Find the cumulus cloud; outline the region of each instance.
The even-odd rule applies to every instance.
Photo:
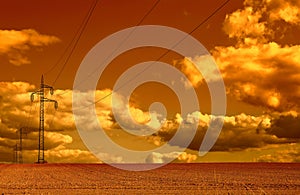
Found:
[[[18,66],[31,63],[29,59],[25,56],[24,57],[24,52],[28,50],[32,47],[38,47],[47,46],[51,44],[59,42],[58,38],[54,36],[40,34],[40,33],[33,29],[24,29],[22,30],[0,30],[0,54],[6,54],[8,57],[11,64]]]
[[[36,161],[30,157],[35,156],[38,144],[39,109],[37,97],[32,104],[30,101],[30,93],[36,90],[35,86],[25,82],[0,82],[0,110],[0,145],[3,149],[1,152],[9,151],[11,161],[13,149],[19,142],[19,129],[23,126],[23,147],[24,153],[23,157],[25,162]],[[55,157],[61,163],[60,156],[63,156],[64,160],[71,160],[72,151],[76,156],[79,152],[81,156],[86,156],[85,152],[86,150],[77,132],[72,111],[72,90],[55,90],[54,95],[50,99],[56,99],[59,103],[59,108],[55,111],[52,105],[45,106],[45,151],[50,162],[55,162]],[[80,109],[77,118],[84,123],[85,130],[94,129],[99,121],[103,128],[111,138],[119,139],[123,143],[127,143],[118,135],[121,130],[118,123],[114,118],[112,111],[111,98],[100,102],[95,105],[97,114],[98,121],[91,120],[87,112],[91,112],[90,106],[94,104],[94,100],[89,100],[87,94],[83,93],[81,97],[80,105],[74,105],[74,109]],[[149,128],[156,128],[162,119],[157,113],[150,113],[142,110],[132,105],[128,105],[121,99],[115,104],[121,108],[128,108],[132,118],[137,123]],[[153,136],[143,137],[143,136],[130,137],[134,142],[129,143],[135,148],[135,143],[140,144],[139,148],[143,148],[150,149],[159,146],[161,143],[159,138]],[[109,89],[95,91],[96,98],[101,98],[112,92]],[[120,115],[123,121],[129,124],[127,116]],[[124,111],[120,109],[117,115]],[[81,109],[83,107],[88,107],[88,109]],[[120,130],[115,133],[114,129]],[[70,162],[77,161],[75,158]],[[127,134],[123,132],[122,136]],[[150,120],[155,122],[149,123]],[[108,156],[102,155],[103,158]]]
[[[113,155],[115,154],[103,153],[97,153],[97,157],[98,157],[104,161],[106,162],[119,163],[124,163],[124,161],[122,157],[123,156]]]
[[[114,124],[111,114],[111,97],[107,98],[102,101],[101,101],[95,105],[98,120],[94,120],[90,117],[93,113],[94,99],[91,99],[91,94],[95,93],[95,97],[97,98],[101,98],[106,96],[111,93],[111,89],[104,89],[106,90],[102,90],[83,92],[74,91],[74,92],[70,91],[69,96],[71,97],[68,99],[72,100],[72,93],[76,93],[77,96],[79,101],[75,102],[72,106],[72,102],[69,102],[70,107],[66,109],[72,114],[72,112],[71,108],[73,107],[73,112],[74,110],[76,111],[75,115],[76,115],[77,124],[84,126],[85,126],[86,130],[90,130],[97,129],[98,123],[98,121],[99,121],[102,128],[105,129],[111,129]],[[65,99],[66,97],[64,94],[61,98],[60,96],[59,99]]]
[[[268,154],[264,154],[255,159],[256,162],[285,162],[283,163],[290,162],[295,162],[299,163],[300,161],[300,148],[299,144],[289,144],[289,146],[284,149],[279,149],[274,152],[275,153]]]
[[[45,160],[50,163],[87,163],[85,162],[92,163],[99,163],[99,160],[93,155],[88,151],[84,149],[79,149],[67,148],[64,146],[60,145],[50,150],[46,150],[45,153]],[[37,158],[37,150],[24,150],[23,153],[23,159],[24,163],[29,163],[36,162]]]
[[[0,82],[0,97],[1,105],[0,103],[1,115],[1,125],[3,132],[5,129],[5,134],[7,133],[9,137],[11,137],[11,133],[16,129],[14,128],[20,128],[23,121],[26,121],[27,114],[30,110],[30,100],[28,94],[29,91],[34,90],[34,86],[27,83],[21,82]]]
[[[10,152],[9,158],[6,156],[0,156],[1,161],[9,159],[8,161],[12,161],[13,148],[19,143],[19,136],[20,128],[22,128],[23,134],[23,146],[24,154],[30,153],[32,156],[38,145],[38,129],[39,115],[38,108],[35,103],[30,103],[30,93],[36,90],[35,86],[25,82],[0,82],[0,134],[0,154]],[[45,151],[51,151],[60,146],[65,146],[73,143],[73,136],[67,135],[65,131],[71,129],[75,132],[75,126],[73,120],[71,123],[72,113],[57,112],[60,118],[54,118],[54,108],[46,106],[45,123]],[[31,162],[27,160],[30,156],[23,155],[25,162]],[[54,126],[52,125],[53,121],[58,123]]]
[[[284,110],[299,109],[299,104],[298,104],[300,96],[299,90],[300,78],[300,67],[299,58],[300,46],[283,47],[274,42],[270,42],[270,43],[248,47],[241,48],[227,47],[218,47],[214,54],[223,74],[225,81],[228,93],[234,96],[238,99],[254,105],[258,105],[282,111]],[[292,90],[295,93],[291,93]]]
[[[117,95],[117,100],[116,98],[113,102],[113,110],[115,111],[113,114],[118,123],[118,125],[125,129],[133,131],[131,132],[135,131],[137,135],[148,135],[160,128],[165,118],[163,117],[161,113],[154,112],[144,111],[138,108],[133,105],[129,105],[125,98],[121,95]]]
[[[77,124],[83,127],[87,130],[93,130],[98,129],[98,120],[102,129],[108,130],[118,128],[128,130],[137,135],[148,135],[155,130],[160,127],[164,120],[161,114],[156,112],[151,112],[142,110],[134,105],[129,103],[127,99],[121,95],[114,92],[115,99],[112,101],[112,97],[107,95],[112,93],[112,91],[108,89],[104,90],[99,90],[95,91],[96,99],[108,96],[105,101],[97,103],[96,106],[97,119],[96,121],[90,116],[94,114],[91,108],[92,108],[94,100],[91,100],[91,93],[95,93],[92,91],[84,92],[76,92],[79,101],[73,105],[73,110],[75,110],[76,120]]]
[[[9,63],[10,63],[17,66],[29,64],[32,62],[28,59],[28,57],[22,55],[22,54],[15,52],[10,52],[12,53],[8,53]]]
[[[12,152],[12,148],[0,145],[0,149],[1,155],[0,162],[3,163],[11,162],[12,160],[13,153]]]
[[[290,115],[280,115],[279,118],[276,118],[272,120],[272,125],[267,129],[268,133],[275,135],[278,137],[283,138],[300,138],[300,118],[299,116],[295,116],[288,114]]]
[[[289,0],[285,1],[275,0],[265,0],[267,11],[268,9],[269,18],[272,20],[282,20],[290,24],[299,25],[300,19],[300,3],[299,1]]]
[[[213,124],[218,117],[196,111],[183,116],[178,113],[171,119],[162,118],[158,113],[154,114],[148,111],[145,111],[133,105],[126,105],[122,98],[118,99],[117,105],[121,108],[129,108],[131,115],[136,122],[142,125],[155,129],[157,126],[147,122],[154,117],[158,125],[162,127],[157,132],[149,136],[134,136],[123,131],[111,111],[112,107],[110,98],[96,105],[97,116],[100,124],[104,125],[104,129],[108,136],[117,143],[130,149],[143,151],[144,150],[154,149],[165,144],[175,148],[182,147],[184,142],[191,134],[191,126],[199,125],[196,134],[188,148],[194,150],[198,150],[200,145],[209,125]],[[272,144],[295,143],[299,138],[299,116],[297,111],[273,114],[266,114],[259,116],[254,116],[247,114],[240,114],[224,117],[224,127],[213,149],[215,151],[222,151],[243,150],[249,148],[256,148]],[[15,144],[18,143],[19,128],[26,126],[26,133],[23,138],[24,158],[28,162],[32,162],[36,160],[31,157],[36,155],[38,131],[38,119],[39,113],[37,103],[30,104],[30,92],[36,90],[35,86],[25,82],[0,82],[0,110],[0,151],[4,154],[8,153],[12,154]],[[58,95],[50,98],[59,100],[59,109],[55,112],[52,106],[46,107],[45,132],[45,151],[50,162],[78,162],[86,158],[88,162],[95,162],[95,158],[83,145],[76,130],[71,105],[72,90],[58,90],[54,93]],[[177,154],[179,153],[165,154],[154,154],[148,158],[148,162],[162,162],[176,155],[177,162],[194,162],[195,156],[187,153]],[[97,121],[90,121],[86,111],[91,111],[90,108],[79,113],[82,121],[86,121],[85,126],[86,130],[95,128]],[[75,109],[84,106],[89,106],[94,101],[86,99],[89,96],[83,96],[80,105],[75,105]],[[180,124],[184,128],[176,142],[169,143]],[[104,153],[99,155],[103,158],[110,158],[116,162],[123,162],[123,158]],[[112,91],[110,89],[96,91],[96,99],[103,97]],[[0,161],[6,161],[7,157],[0,157]],[[127,118],[121,115],[123,121],[128,122]],[[251,91],[251,85],[248,90]]]
[[[189,80],[190,83],[191,81],[192,86],[183,79],[181,80],[183,81],[186,88],[195,87],[197,87],[205,82],[212,82],[217,81],[221,78],[219,72],[218,68],[214,59],[211,55],[204,55],[200,56],[196,56],[192,58],[190,57],[185,57],[184,59],[180,60],[174,60],[173,65],[178,68],[186,75]]]
[[[242,113],[237,115],[224,117],[224,125],[222,130],[212,150],[215,151],[226,151],[243,150],[249,148],[257,148],[265,146],[269,144],[276,144],[293,143],[298,141],[287,136],[283,137],[278,136],[274,131],[269,130],[275,128],[276,122],[271,122],[277,120],[275,116],[267,115],[256,116],[248,115]],[[198,128],[196,134],[188,148],[195,150],[199,150],[200,145],[203,139],[209,125],[211,125],[216,118],[207,114],[203,114],[197,111],[188,115],[185,119],[178,114],[176,119],[172,121],[168,121],[163,127],[157,134],[157,136],[162,138],[160,141],[167,142],[172,139],[176,132],[180,124],[183,125],[184,132],[176,142],[172,142],[172,144],[178,146],[182,146],[182,144],[187,137],[191,135],[192,132],[189,126],[197,121],[198,118]],[[297,129],[292,131],[298,131]]]
[[[231,38],[235,38],[241,41],[247,42],[247,41],[259,38],[261,40],[263,39],[265,34],[270,32],[269,31],[265,26],[265,22],[259,22],[262,16],[262,12],[255,12],[252,7],[246,7],[246,8],[242,10],[238,10],[231,14],[226,16],[226,18],[224,24],[224,30],[228,35]]]
[[[171,160],[176,159],[176,161],[181,162],[185,162],[190,163],[196,160],[197,158],[197,156],[196,155],[185,152],[178,152],[164,153],[152,152],[146,159],[146,163],[165,163],[170,161]]]
[[[289,0],[285,1],[277,0],[264,0],[260,1],[254,0],[244,0],[244,8],[227,15],[225,19],[223,28],[230,38],[234,38],[238,40],[239,43],[243,43],[245,44],[250,43],[267,42],[278,34],[276,31],[281,31],[282,34],[286,29],[291,27],[288,25],[299,25],[300,13],[300,5],[299,1]]]
[[[227,93],[235,97],[240,100],[256,106],[261,106],[267,109],[280,111],[293,110],[299,110],[300,90],[299,86],[300,82],[300,45],[292,44],[288,45],[284,45],[278,42],[284,35],[285,31],[280,28],[290,28],[290,24],[295,22],[300,18],[298,13],[300,5],[295,1],[285,1],[285,2],[274,0],[265,0],[258,3],[258,1],[246,0],[244,9],[236,11],[227,15],[224,24],[224,29],[228,36],[237,40],[236,45],[226,47],[222,46],[216,47],[212,53],[222,73],[227,89]],[[287,9],[297,10],[297,14],[291,11],[289,16],[285,15]],[[274,23],[286,21],[286,24],[277,25],[274,29]]]
[[[47,150],[45,153],[45,158],[46,158],[48,162],[63,163],[87,163],[85,162],[92,163],[99,163],[100,161],[89,151],[81,149],[73,149],[67,148],[64,146],[58,146],[58,147],[51,150]]]

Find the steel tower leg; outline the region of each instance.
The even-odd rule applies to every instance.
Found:
[[[38,153],[38,163],[44,163],[44,80],[43,75],[41,79],[40,94],[40,114],[39,131],[39,136]]]

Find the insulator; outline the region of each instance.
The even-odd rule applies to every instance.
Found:
[[[34,94],[32,92],[31,97],[31,102],[35,101],[34,100]]]
[[[54,92],[53,88],[50,88],[50,94],[53,95],[54,93]]]
[[[58,102],[55,101],[55,102],[54,106],[57,111],[58,108]]]

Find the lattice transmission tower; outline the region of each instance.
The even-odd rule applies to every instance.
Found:
[[[45,98],[45,89],[49,89],[50,90],[50,94],[52,95],[54,94],[54,90],[53,87],[48,85],[44,84],[44,78],[42,74],[41,80],[40,89],[39,89],[31,94],[31,100],[33,103],[34,99],[34,95],[38,95],[39,96],[40,110],[39,130],[38,149],[38,159],[36,163],[45,163],[48,161],[45,161],[44,156],[44,103],[47,102],[53,102],[56,110],[58,107],[58,103],[56,100],[52,100],[47,98]]]

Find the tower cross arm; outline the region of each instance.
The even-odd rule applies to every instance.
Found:
[[[58,102],[55,100],[50,99],[46,98],[44,98],[43,101],[46,102],[53,102],[54,104],[55,109],[58,109]]]

